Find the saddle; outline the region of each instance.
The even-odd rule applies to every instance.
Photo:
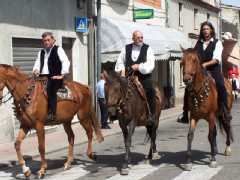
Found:
[[[72,91],[68,86],[66,81],[63,81],[63,85],[62,87],[58,89],[57,94],[57,101],[68,100],[76,101],[77,98]],[[47,92],[47,83],[48,79],[44,77],[45,78],[41,77],[40,77],[36,79],[31,82],[29,87],[28,89],[28,93],[27,93],[28,95],[32,94],[32,92],[35,87],[35,81],[41,81],[43,85],[43,92],[46,97],[48,97]]]
[[[147,101],[147,99],[145,91],[140,81],[139,81],[137,76],[132,76],[134,77],[130,78],[130,81],[132,81],[133,85],[136,87],[137,91],[142,99],[146,101]]]

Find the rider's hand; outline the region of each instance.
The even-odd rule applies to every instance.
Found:
[[[39,72],[36,68],[33,72],[33,75],[37,77],[38,77],[40,73]]]
[[[59,76],[54,76],[50,78],[52,79],[59,80],[64,78],[64,75],[57,75]]]
[[[139,64],[135,64],[130,67],[135,71],[138,71],[139,69]]]

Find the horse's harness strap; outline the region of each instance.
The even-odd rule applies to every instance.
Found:
[[[187,91],[188,91],[190,96],[192,99],[193,106],[191,108],[195,110],[199,109],[200,105],[208,98],[210,89],[210,88],[209,84],[210,80],[208,76],[203,82],[202,85],[198,91],[195,90],[193,86],[191,86],[187,87]]]

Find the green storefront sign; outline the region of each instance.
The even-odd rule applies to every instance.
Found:
[[[136,19],[148,19],[153,18],[154,14],[154,10],[152,9],[134,9],[133,12],[133,18]]]

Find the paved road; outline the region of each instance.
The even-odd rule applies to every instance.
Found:
[[[56,180],[60,179],[67,180],[73,180],[77,179],[86,180],[105,180],[136,180],[140,179],[145,180],[154,180],[158,179],[165,180],[226,180],[234,180],[239,179],[240,173],[240,143],[239,139],[240,135],[240,104],[234,104],[232,113],[234,118],[232,123],[234,131],[235,141],[232,145],[232,149],[233,153],[231,157],[225,157],[223,154],[225,147],[225,137],[218,132],[218,142],[219,154],[217,155],[218,167],[213,169],[208,167],[210,146],[207,139],[208,128],[206,121],[200,121],[196,130],[193,145],[193,155],[194,165],[192,171],[183,171],[182,165],[185,161],[186,145],[188,125],[176,123],[175,119],[169,119],[160,123],[157,139],[157,145],[161,158],[149,164],[144,161],[144,155],[148,152],[149,144],[144,142],[145,134],[145,128],[139,128],[137,129],[133,138],[132,157],[132,167],[128,176],[123,176],[119,175],[119,170],[123,159],[124,147],[122,137],[120,133],[107,137],[103,143],[94,145],[94,148],[97,153],[97,161],[95,162],[88,159],[84,153],[86,149],[86,144],[80,144],[75,147],[75,161],[72,169],[63,172],[63,166],[66,156],[66,150],[51,153],[47,155],[49,169],[45,178],[48,180]],[[0,180],[6,180],[15,179],[16,176],[20,178],[22,176],[18,174],[21,170],[15,166],[14,167],[0,170]],[[30,179],[34,179],[40,163],[38,158],[33,159],[29,156],[28,161],[34,173]]]

